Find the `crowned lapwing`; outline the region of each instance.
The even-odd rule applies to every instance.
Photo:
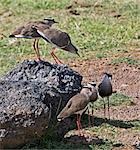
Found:
[[[53,48],[51,54],[54,59],[56,62],[57,63],[62,63],[54,53],[57,47],[58,48],[59,48],[66,51],[76,54],[79,56],[78,51],[78,50],[71,42],[70,36],[67,33],[60,30],[54,29],[55,28],[45,29],[45,30],[42,28],[40,28],[36,26],[32,26],[33,29],[36,30],[36,31],[44,40],[53,45]]]
[[[108,112],[109,118],[110,120],[109,106],[109,97],[112,93],[113,91],[112,90],[112,86],[111,82],[112,78],[112,75],[107,73],[104,73],[101,83],[98,85],[98,89],[99,95],[103,98],[104,106],[104,118],[106,113],[105,112],[106,106],[105,108],[105,103],[104,98],[107,97],[108,105]]]
[[[38,26],[36,27],[46,30],[44,29],[48,29],[54,24],[59,22],[56,22],[54,19],[50,18],[46,18],[42,21],[35,21],[29,22],[23,26],[20,27],[15,30],[9,37],[12,38],[22,38],[31,39],[35,39],[34,42],[33,47],[36,53],[37,57],[40,61],[40,58],[41,60],[38,46],[39,39],[40,37],[40,33],[39,35],[35,30],[33,30],[32,26]]]
[[[81,122],[80,122],[82,114],[87,110],[87,106],[90,101],[93,100],[94,94],[93,85],[89,84],[85,86],[84,85],[81,91],[79,91],[81,92],[71,98],[63,109],[59,114],[57,117],[58,121],[60,121],[74,114],[77,114],[77,121],[76,121],[79,132],[80,134],[80,129],[82,129]]]

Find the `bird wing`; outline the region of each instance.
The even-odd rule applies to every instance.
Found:
[[[96,88],[93,88],[92,91],[92,95],[90,97],[90,102],[95,102],[98,98],[98,94]]]
[[[54,31],[56,32],[53,32],[52,36],[51,34],[49,38],[50,38],[52,43],[53,43],[59,47],[63,49],[64,48],[68,46],[71,42],[71,40],[68,34],[64,32],[59,31]]]
[[[49,38],[48,37],[46,31],[47,33],[47,30],[43,31],[45,30],[41,30],[37,28],[37,33],[45,40],[49,43],[52,43],[53,44]],[[46,33],[46,34],[45,35],[45,33]]]
[[[89,101],[88,100],[86,96],[82,94],[78,93],[78,94],[71,98],[63,109],[58,116],[58,118],[63,118],[63,119],[70,116],[71,115],[77,113],[79,111],[84,109],[87,105]]]
[[[41,36],[48,42],[53,44],[58,47],[62,48],[65,47],[70,43],[71,43],[71,42],[70,38],[68,34],[59,30],[53,29],[42,30],[38,29],[37,31],[40,35]]]

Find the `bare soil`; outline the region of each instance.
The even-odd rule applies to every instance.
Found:
[[[104,59],[100,59],[90,60],[69,62],[69,66],[73,69],[77,71],[82,75],[83,75],[83,83],[85,83],[93,80],[97,82],[97,85],[100,81],[102,76],[102,73],[107,72],[112,74],[113,78],[112,82],[114,91],[121,93],[128,96],[132,98],[132,105],[124,106],[125,105],[119,106],[114,106],[110,108],[111,120],[126,121],[140,121],[140,67],[136,65],[129,65],[125,63],[121,63],[116,65],[111,64],[110,60],[105,58]],[[121,149],[134,149],[134,147],[132,146],[131,148],[130,144],[131,145],[135,145],[140,143],[140,134],[137,132],[133,132],[132,129],[118,128],[117,138],[115,136],[115,140],[124,144],[126,146],[122,147],[118,147]],[[98,117],[104,117],[104,113],[103,109],[99,109],[101,110],[95,110],[94,114]],[[109,138],[108,139],[112,140],[112,137],[108,135],[105,135]],[[90,135],[91,137],[95,135]],[[77,133],[78,132],[74,133],[77,134]],[[73,139],[69,140],[72,141],[72,140]]]

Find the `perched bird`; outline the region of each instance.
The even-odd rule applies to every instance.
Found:
[[[93,92],[98,92],[94,90],[94,86],[91,82],[85,86],[83,86],[82,90],[76,95],[71,98],[63,109],[59,114],[57,117],[58,121],[60,121],[74,114],[77,114],[77,121],[76,121],[79,132],[80,134],[80,129],[82,129],[81,122],[80,122],[82,114],[87,110],[87,106],[90,101],[93,100],[94,96],[96,99],[96,96],[94,95],[98,94]]]
[[[112,90],[112,86],[111,82],[112,78],[112,75],[107,73],[104,73],[101,83],[98,85],[98,89],[99,95],[103,98],[104,106],[104,118],[105,116],[105,108],[106,110],[105,104],[104,97],[107,97],[108,105],[108,112],[109,118],[110,120],[109,106],[109,97],[112,93],[113,91]]]
[[[13,38],[22,38],[31,39],[35,39],[34,42],[33,47],[36,53],[38,59],[41,60],[39,51],[38,44],[40,36],[40,34],[39,34],[34,30],[33,30],[32,26],[38,26],[36,27],[46,30],[44,29],[48,29],[54,24],[59,22],[56,22],[54,19],[50,18],[46,18],[42,21],[35,21],[29,22],[25,25],[18,28],[8,37]]]
[[[59,48],[66,51],[76,54],[79,56],[78,51],[78,50],[71,42],[70,36],[67,33],[60,30],[54,29],[55,28],[46,29],[40,28],[36,26],[32,26],[33,29],[36,30],[36,31],[44,40],[53,45],[52,51],[51,54],[54,59],[56,62],[57,63],[62,63],[54,53],[57,47],[58,48]]]

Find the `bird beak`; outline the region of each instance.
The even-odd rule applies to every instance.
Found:
[[[9,35],[9,38],[14,38],[16,36],[14,35]]]

